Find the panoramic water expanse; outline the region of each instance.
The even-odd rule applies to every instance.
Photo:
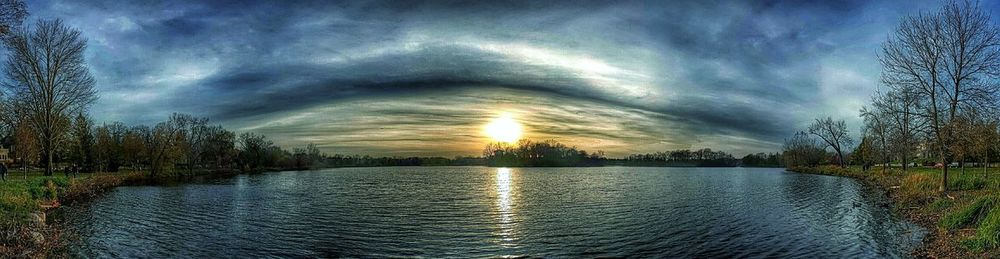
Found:
[[[563,168],[411,167],[353,168],[243,175],[228,179],[174,186],[121,187],[92,202],[66,208],[61,216],[81,237],[74,249],[79,255],[97,257],[263,257],[416,256],[439,257],[489,257],[525,255],[559,257],[636,256],[661,257],[777,256],[782,257],[905,257],[919,242],[925,230],[891,216],[884,197],[849,178],[789,173],[781,169],[715,168],[637,168],[625,167]]]

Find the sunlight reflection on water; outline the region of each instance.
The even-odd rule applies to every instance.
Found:
[[[515,243],[514,227],[517,225],[514,219],[515,215],[512,206],[511,192],[512,190],[512,170],[509,168],[498,168],[496,172],[497,212],[499,216],[499,232],[496,234],[500,237],[501,245],[509,247],[517,245]]]

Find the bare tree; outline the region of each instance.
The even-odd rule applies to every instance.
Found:
[[[943,165],[940,191],[947,191],[948,165],[953,159],[950,146],[955,141],[956,131],[952,122],[960,116],[972,116],[995,111],[998,86],[994,81],[1000,73],[1000,36],[997,29],[991,22],[991,17],[976,4],[967,1],[959,2],[952,1],[936,12],[905,17],[895,32],[883,45],[879,60],[883,67],[882,82],[892,88],[912,90],[920,95],[919,116],[927,120],[930,136],[939,161]]]
[[[820,144],[804,132],[798,132],[790,138],[785,140],[783,147],[782,158],[786,167],[791,168],[807,166],[815,166],[817,165],[828,157],[827,153]]]
[[[179,133],[179,128],[169,121],[159,123],[148,132],[143,135],[147,154],[147,159],[149,159],[150,170],[149,172],[150,176],[157,176],[170,166],[181,156],[178,144],[183,138]]]
[[[187,165],[188,173],[193,175],[195,166],[200,163],[200,159],[206,148],[205,141],[206,141],[208,119],[195,117],[191,115],[175,113],[170,118],[169,123],[177,129],[181,139],[178,141],[177,145],[184,157],[184,161]]]
[[[849,146],[854,142],[849,135],[846,124],[843,120],[835,121],[828,117],[825,119],[817,119],[814,123],[809,126],[808,130],[809,134],[814,135],[818,137],[834,150],[837,156],[840,167],[846,167],[845,159],[843,153],[843,146]]]
[[[28,13],[24,2],[20,0],[0,0],[0,38],[4,38],[10,34],[13,30],[22,24],[23,20],[27,17]]]
[[[864,125],[862,129],[862,142],[869,142],[861,144],[867,148],[866,152],[871,152],[874,154],[866,154],[865,158],[869,161],[883,163],[883,172],[890,166],[891,158],[890,144],[892,132],[889,115],[887,111],[876,105],[874,108],[863,107],[861,111],[861,116],[864,120]]]
[[[904,87],[898,87],[894,88],[890,88],[888,92],[879,92],[874,95],[872,103],[873,109],[881,112],[885,118],[883,122],[887,124],[889,129],[888,151],[896,154],[901,161],[903,173],[907,171],[910,161],[911,155],[916,146],[917,140],[927,129],[927,120],[923,119],[918,111],[920,100],[920,96],[913,89]]]
[[[10,81],[3,84],[4,93],[26,116],[26,120],[38,133],[45,158],[45,175],[51,175],[53,168],[53,155],[55,148],[55,140],[65,134],[67,123],[61,123],[74,114],[83,112],[97,97],[93,78],[85,64],[84,55],[86,40],[81,37],[80,32],[63,24],[60,20],[40,20],[33,31],[21,30],[14,31],[9,39],[4,41],[9,51],[5,73]]]

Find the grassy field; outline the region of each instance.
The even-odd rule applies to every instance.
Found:
[[[981,168],[953,168],[949,170],[948,193],[942,193],[938,191],[941,180],[941,169],[924,167],[910,168],[905,172],[898,168],[885,169],[877,167],[865,172],[858,167],[844,168],[826,166],[815,168],[797,168],[792,170],[798,172],[845,176],[858,178],[877,185],[884,189],[895,202],[896,211],[929,229],[929,234],[924,246],[914,253],[921,257],[1000,257],[1000,191],[1000,168],[990,168],[985,171]]]

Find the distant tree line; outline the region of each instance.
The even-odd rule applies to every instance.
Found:
[[[618,161],[614,164],[629,166],[675,166],[706,167],[726,167],[739,166],[741,161],[735,158],[730,154],[720,151],[714,151],[708,148],[693,151],[685,149],[644,154],[635,154],[629,155]]]
[[[486,165],[485,159],[479,157],[465,156],[459,156],[454,158],[436,157],[378,157],[355,155],[344,155],[336,154],[331,156],[325,157],[323,166],[328,167],[366,167],[389,166],[477,166]]]
[[[488,144],[484,150],[483,155],[486,165],[493,166],[534,167],[557,167],[580,166],[603,166],[605,160],[603,151],[600,151],[592,153],[562,144],[552,140],[537,142],[529,140],[522,140],[514,144],[498,142]]]
[[[738,159],[728,153],[707,148],[696,150],[683,149],[643,154],[634,154],[619,158],[607,158],[602,150],[592,153],[551,140],[536,142],[528,140],[522,140],[515,144],[505,143],[490,143],[484,149],[481,160],[484,165],[493,166],[527,167],[592,166],[623,166],[676,167],[733,167],[737,166],[760,167],[779,167],[783,165],[780,153],[766,153],[750,154]],[[467,165],[475,165],[474,162]]]
[[[741,165],[745,167],[781,167],[784,165],[782,155],[781,153],[758,153],[754,154],[748,154],[744,156],[741,160]]]

